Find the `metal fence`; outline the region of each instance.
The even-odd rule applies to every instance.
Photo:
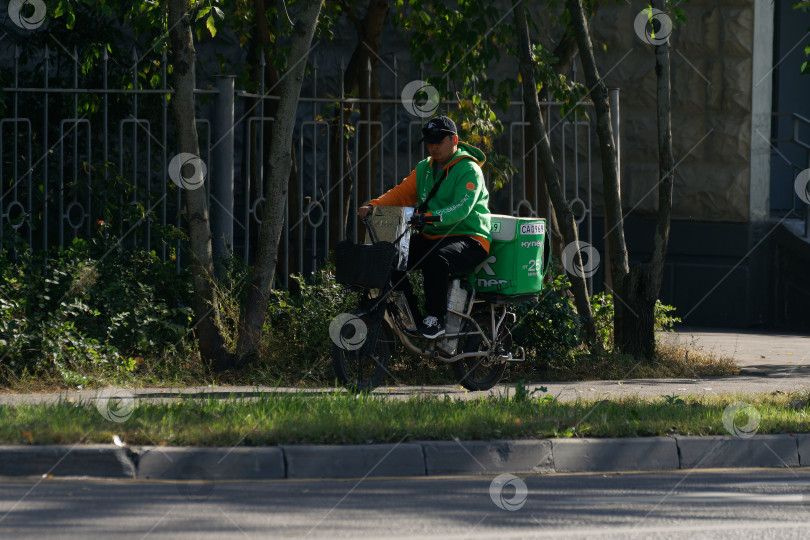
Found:
[[[168,241],[162,233],[168,225],[182,226],[181,190],[168,178],[168,165],[177,152],[169,110],[172,91],[167,85],[167,57],[162,55],[160,88],[146,89],[138,73],[139,55],[133,50],[131,84],[113,88],[109,83],[110,59],[105,51],[95,78],[100,84],[82,84],[75,49],[70,73],[62,67],[70,52],[47,47],[21,67],[19,47],[15,48],[10,85],[1,89],[6,115],[0,123],[0,249],[14,250],[21,244],[37,249],[67,246],[76,237],[92,237],[102,226],[115,232],[124,244],[154,250],[162,257],[175,257],[179,269],[185,258],[180,241]],[[286,208],[279,272],[286,285],[289,273],[312,273],[340,239],[358,237],[358,224],[353,218],[357,206],[399,183],[425,154],[417,142],[424,119],[409,113],[399,94],[407,79],[399,75],[395,63],[386,85],[395,90],[390,98],[358,99],[343,94],[343,68],[331,67],[332,88],[322,80],[317,64],[312,65],[299,102],[294,142],[296,179],[292,180]],[[200,152],[209,174],[206,183],[216,256],[230,251],[250,264],[258,238],[269,137],[275,119],[266,114],[275,99],[261,83],[257,93],[235,88],[233,77],[219,77],[210,88],[196,90]],[[555,158],[584,240],[591,242],[593,162],[595,143],[593,124],[576,113],[561,117],[561,103],[542,102]],[[487,178],[493,212],[530,216],[548,215],[536,153],[526,136],[525,108],[519,95],[503,114],[505,130],[494,146],[511,159],[519,173],[497,192]],[[618,137],[618,89],[610,92],[616,132]],[[457,105],[451,100],[442,102],[440,112]],[[335,111],[352,110],[347,120]],[[259,80],[264,81],[264,61]]]
[[[786,216],[794,216],[802,218],[804,229],[804,236],[810,239],[810,207],[807,203],[810,198],[810,177],[807,177],[810,167],[810,120],[796,113],[783,113],[773,112],[772,116],[775,126],[775,136],[771,140],[772,154],[771,159],[789,170],[789,178],[795,179],[794,186],[795,193],[791,198],[791,207]],[[794,158],[800,158],[793,161],[786,157],[786,153]]]

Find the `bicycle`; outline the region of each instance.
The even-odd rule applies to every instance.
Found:
[[[488,391],[500,381],[509,362],[525,362],[525,350],[521,345],[512,350],[512,336],[508,326],[516,322],[516,315],[510,309],[510,305],[519,302],[537,302],[537,294],[510,295],[478,292],[475,279],[468,276],[452,276],[448,292],[448,314],[446,318],[446,333],[439,338],[428,340],[417,333],[414,319],[403,293],[394,289],[391,274],[392,268],[406,269],[407,262],[406,238],[412,227],[418,229],[429,223],[440,220],[440,216],[413,215],[412,210],[395,207],[375,207],[374,212],[364,219],[372,240],[372,244],[355,244],[344,240],[336,249],[336,280],[361,292],[360,309],[337,323],[332,334],[333,346],[332,357],[337,380],[349,389],[368,392],[381,385],[389,371],[388,367],[397,339],[411,352],[427,359],[449,364],[455,377],[464,388],[474,391]],[[406,217],[395,228],[390,216],[402,211]],[[424,347],[417,344],[420,339],[427,342]],[[380,240],[386,237],[394,241]]]

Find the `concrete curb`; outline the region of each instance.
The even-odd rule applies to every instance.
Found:
[[[0,475],[11,476],[82,476],[106,478],[135,478],[136,466],[129,453],[124,449],[114,445],[91,444],[89,445],[65,445],[31,446],[22,445],[0,446]]]
[[[506,472],[550,473],[554,471],[552,452],[552,440],[503,440],[499,441],[428,441],[420,443],[424,451],[427,476],[461,474],[486,474]]]
[[[344,445],[316,445],[282,446],[287,464],[287,478],[360,478],[368,476],[425,476],[425,468],[423,452],[420,444],[405,443],[401,444]]]
[[[735,438],[714,436],[708,437],[676,437],[681,458],[681,468],[758,467],[782,468],[799,466],[799,449],[797,439],[790,435],[757,435],[750,438]]]
[[[630,471],[657,470],[673,470],[679,468],[679,455],[676,439],[668,437],[651,437],[649,438],[600,439],[557,439],[552,442],[555,472]]]
[[[750,438],[681,436],[636,438],[467,441],[419,441],[397,444],[349,445],[287,445],[275,447],[243,447],[229,448],[144,446],[122,448],[112,445],[0,446],[0,476],[71,476],[209,481],[256,479],[403,477],[512,473],[618,472],[708,468],[762,467],[789,468],[810,466],[810,434],[786,435],[756,435]]]
[[[216,480],[221,479],[274,479],[285,478],[286,473],[283,451],[277,447],[196,448],[150,446],[137,449],[134,458],[137,462],[136,478],[149,479],[171,479],[175,480],[192,478]]]

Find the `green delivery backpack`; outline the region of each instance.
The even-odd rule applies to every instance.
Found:
[[[475,291],[482,293],[493,293],[505,295],[514,295],[537,294],[542,290],[544,275],[543,260],[544,244],[546,232],[546,220],[538,218],[523,218],[492,214],[491,219],[492,242],[488,256],[476,269],[470,280]]]

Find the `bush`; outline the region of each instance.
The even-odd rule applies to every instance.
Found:
[[[312,284],[299,275],[293,276],[298,291],[276,289],[271,291],[268,321],[263,331],[263,347],[262,356],[271,378],[294,384],[307,380],[311,382],[323,383],[332,381],[331,361],[332,343],[329,333],[329,324],[340,313],[349,313],[357,309],[359,297],[336,282],[331,266],[325,266],[313,274]]]
[[[524,346],[528,358],[534,360],[535,367],[556,372],[574,373],[582,370],[581,362],[593,363],[593,358],[583,354],[582,344],[584,341],[582,321],[574,306],[573,299],[568,291],[571,283],[565,274],[555,277],[546,287],[537,306],[525,305],[515,306],[519,323],[512,331],[515,344]],[[614,347],[613,318],[614,314],[613,297],[609,294],[602,292],[591,297],[591,307],[598,333],[607,353],[612,352]],[[681,320],[673,315],[675,307],[662,304],[659,299],[655,308],[655,332],[671,331],[674,324]]]
[[[614,304],[612,295],[602,292],[595,295],[591,298],[591,304],[597,329],[606,351],[612,351],[614,347],[613,318],[614,316]],[[654,318],[654,328],[655,332],[672,332],[674,324],[681,322],[681,318],[675,317],[672,313],[677,309],[673,306],[663,304],[660,300],[656,300]]]
[[[573,302],[567,293],[570,283],[566,275],[562,274],[555,277],[550,283],[546,283],[546,290],[542,293],[538,305],[520,304],[515,306],[518,323],[512,330],[515,345],[524,345],[528,357],[534,359],[537,364],[548,364],[552,362],[565,360],[574,361],[573,354],[581,342],[581,319],[574,307]]]
[[[33,375],[57,375],[66,382],[81,380],[80,373],[90,368],[110,374],[133,371],[144,358],[158,356],[180,342],[190,327],[192,312],[188,306],[191,295],[191,282],[186,272],[177,275],[174,262],[161,260],[154,251],[120,249],[118,240],[104,233],[91,240],[75,239],[68,248],[44,253],[20,252],[15,260],[9,260],[8,253],[0,253],[0,356],[5,378],[26,373]]]

